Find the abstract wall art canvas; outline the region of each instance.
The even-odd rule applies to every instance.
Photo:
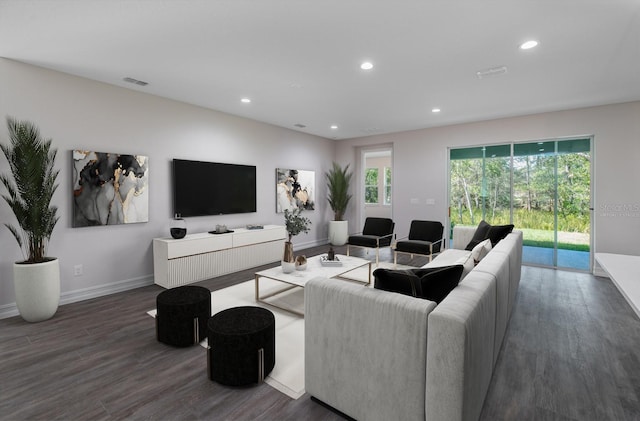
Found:
[[[276,171],[276,212],[281,213],[287,210],[301,209],[308,210],[314,210],[315,202],[315,171],[277,168]]]
[[[72,150],[73,172],[73,227],[79,227],[136,223],[148,222],[148,157],[140,155],[130,155],[79,150]]]

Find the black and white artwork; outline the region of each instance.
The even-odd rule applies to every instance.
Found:
[[[301,209],[308,210],[314,210],[315,202],[315,171],[277,168],[276,171],[276,212],[281,213],[287,210]]]
[[[136,223],[148,222],[148,156],[132,155],[79,150],[72,150],[73,172],[73,227],[79,227]]]

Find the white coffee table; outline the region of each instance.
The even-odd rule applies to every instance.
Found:
[[[263,300],[297,287],[304,288],[306,283],[310,280],[317,277],[338,278],[350,271],[368,265],[368,278],[364,285],[369,285],[371,282],[371,261],[357,257],[341,255],[336,255],[339,260],[342,264],[338,266],[326,266],[321,264],[321,255],[307,258],[307,269],[300,271],[296,270],[291,273],[284,273],[281,266],[276,267],[261,271],[255,273],[255,298],[257,302],[261,302],[303,316],[304,314],[289,308],[265,301]],[[266,278],[287,284],[287,287],[265,295],[260,296],[260,278]],[[359,282],[354,280],[343,278],[349,281]]]

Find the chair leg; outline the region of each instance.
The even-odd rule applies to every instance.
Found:
[[[347,246],[347,256],[350,256],[350,247],[348,243]]]
[[[380,266],[379,265],[379,248],[376,248],[376,267]]]
[[[397,265],[397,251],[394,251],[394,266]]]

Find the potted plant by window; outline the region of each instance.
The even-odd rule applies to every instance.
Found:
[[[292,211],[286,210],[284,211],[285,219],[285,224],[288,235],[288,239],[285,243],[284,253],[282,261],[282,266],[283,272],[288,273],[295,271],[295,259],[293,253],[292,237],[301,233],[308,233],[311,222],[309,219],[301,215],[302,209],[297,208]]]
[[[334,161],[332,169],[325,174],[327,180],[328,194],[328,199],[330,206],[334,213],[334,220],[329,222],[329,240],[332,245],[339,246],[346,244],[348,237],[348,221],[343,220],[347,207],[352,196],[348,193],[350,182],[352,177],[352,173],[348,171],[349,163],[343,168]]]
[[[60,275],[58,258],[47,256],[48,243],[58,219],[56,206],[51,206],[52,197],[58,186],[56,182],[59,171],[54,169],[57,150],[51,148],[51,139],[43,140],[37,127],[28,121],[19,121],[7,116],[7,123],[10,141],[8,145],[0,144],[3,153],[9,165],[11,177],[5,174],[0,175],[0,181],[8,192],[2,196],[12,210],[17,220],[18,226],[9,223],[5,224],[17,241],[26,260],[14,263],[14,282],[17,308],[24,319],[29,322],[37,322],[51,318],[57,310],[60,296]]]

